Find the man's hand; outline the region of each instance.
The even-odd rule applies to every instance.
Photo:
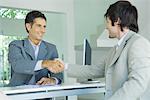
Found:
[[[44,60],[42,63],[43,68],[46,68],[50,71],[54,73],[58,73],[63,71],[64,69],[64,65],[62,61],[58,60]]]
[[[55,85],[56,83],[55,79],[54,78],[50,78],[44,77],[42,78],[35,84],[40,85]]]
[[[6,95],[2,92],[0,90],[0,96],[1,100],[10,100],[7,95]]]

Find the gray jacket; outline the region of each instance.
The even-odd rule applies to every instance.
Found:
[[[106,99],[109,100],[138,100],[143,96],[146,91],[146,88],[148,91],[148,86],[150,83],[150,45],[149,41],[144,38],[141,36],[133,32],[129,32],[131,33],[128,33],[123,42],[119,47],[115,53],[115,48],[111,49],[106,58],[98,65],[89,65],[85,66],[77,65],[68,65],[68,75],[73,77],[80,78],[88,78],[86,79],[93,78],[97,78],[104,77],[105,75],[106,83]]]
[[[18,40],[12,41],[9,45],[9,50],[8,59],[11,66],[11,73],[10,86],[23,85],[28,84],[32,77],[34,73],[34,69],[36,64],[38,60],[49,60],[47,59],[53,60],[54,58],[58,58],[58,55],[57,50],[55,45],[48,43],[44,41],[41,42],[37,59],[35,59],[34,50],[28,39],[24,39],[26,40]],[[63,76],[62,73],[55,74],[51,72],[46,69],[42,69],[38,71],[39,73],[39,79],[43,77],[48,77],[48,73],[49,73],[51,77],[55,77],[59,80],[61,81],[63,80]]]

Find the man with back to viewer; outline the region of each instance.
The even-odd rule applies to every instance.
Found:
[[[111,5],[110,6],[107,10],[106,15],[105,13],[106,21],[106,27],[109,32],[109,38],[116,38],[119,40],[116,46],[112,48],[106,57],[102,62],[99,62],[99,65],[88,65],[84,66],[82,65],[78,65],[68,64],[67,71],[69,76],[88,79],[104,77],[105,75],[106,88],[106,92],[105,99],[108,100],[140,100],[140,98],[145,94],[143,93],[147,91],[150,79],[150,42],[139,34],[137,34],[139,30],[138,23],[138,15],[136,7],[132,5],[129,1],[126,1],[120,0]]]

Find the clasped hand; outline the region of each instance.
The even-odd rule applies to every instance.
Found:
[[[54,73],[58,73],[63,71],[64,69],[64,63],[60,60],[56,59],[54,60],[45,60],[42,62],[42,66],[45,68],[46,68],[50,71]]]

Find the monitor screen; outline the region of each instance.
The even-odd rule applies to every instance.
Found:
[[[91,47],[87,39],[84,39],[83,50],[83,65],[91,65]]]

